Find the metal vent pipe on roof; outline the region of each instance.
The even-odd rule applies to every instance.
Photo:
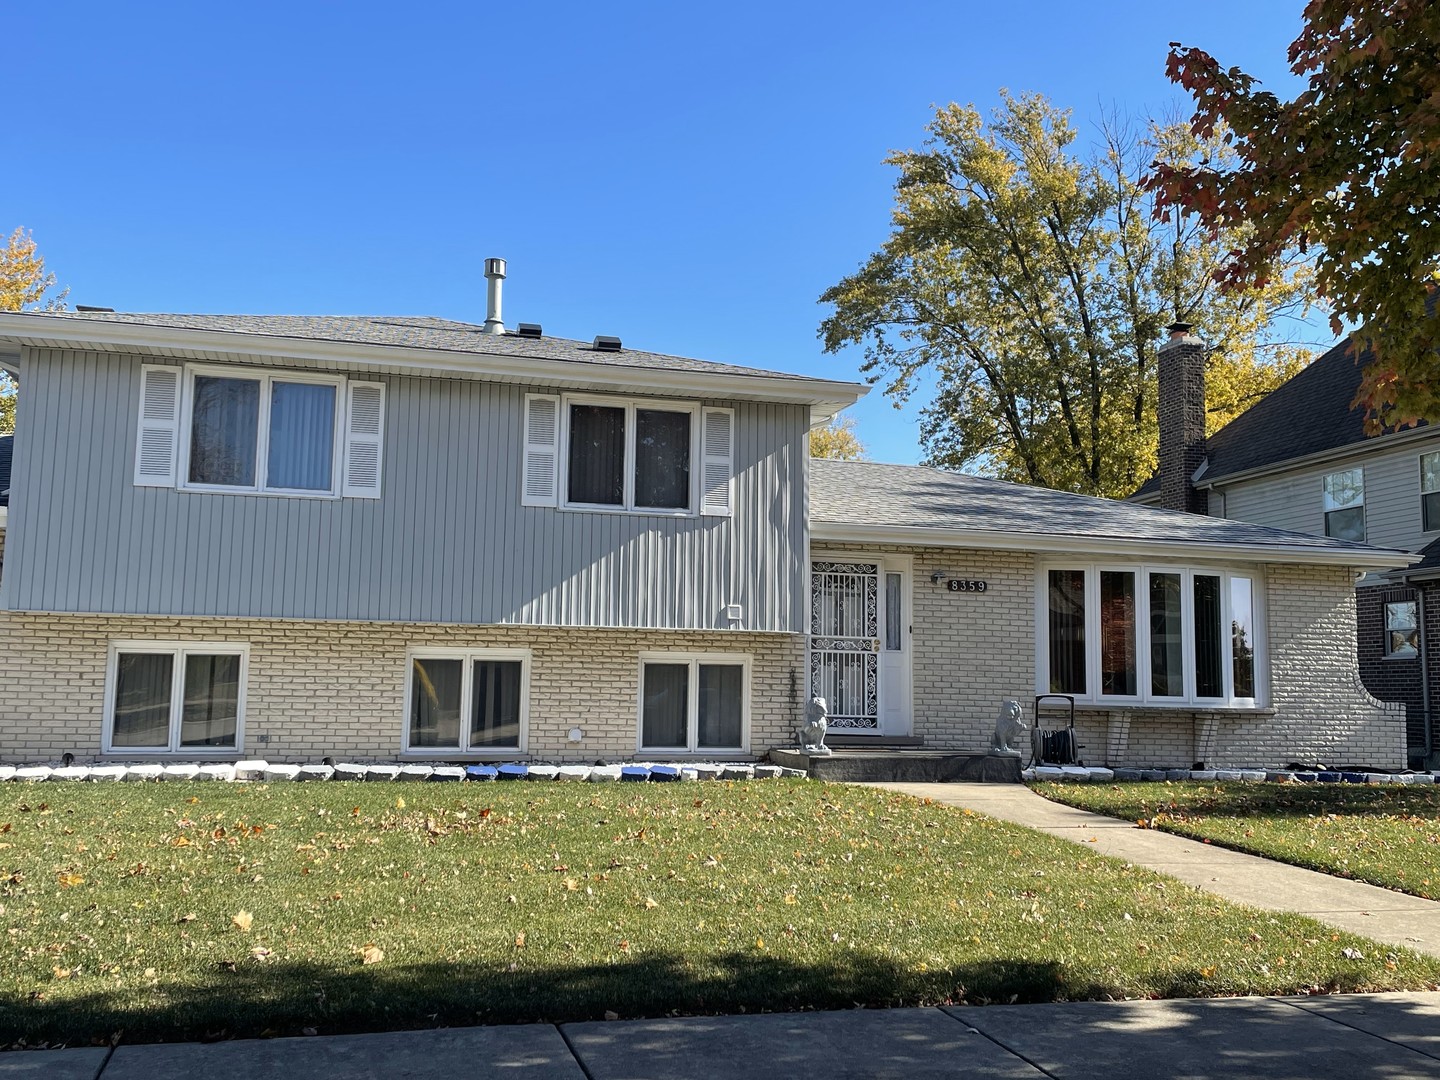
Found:
[[[487,313],[483,328],[484,333],[498,335],[502,335],[506,332],[502,317],[502,284],[506,274],[506,261],[501,258],[486,258],[484,271],[487,282]]]

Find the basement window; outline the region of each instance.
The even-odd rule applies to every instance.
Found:
[[[408,662],[406,685],[407,717],[402,749],[407,753],[466,754],[524,751],[528,732],[528,685],[529,653],[525,650],[436,650],[412,650]]]
[[[685,656],[679,654],[663,653],[643,655],[641,665],[638,750],[672,753],[721,752],[742,753],[748,748],[750,657],[731,654]]]

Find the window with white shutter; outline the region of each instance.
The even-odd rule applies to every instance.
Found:
[[[180,409],[182,369],[174,367],[144,365],[142,369],[135,472],[134,483],[138,486],[174,487],[175,481]]]
[[[733,508],[734,409],[706,408],[703,412],[702,490],[702,514],[715,516],[731,516]]]
[[[379,383],[349,382],[348,387],[348,400],[345,448],[343,495],[347,497],[379,498],[381,493],[383,431],[384,425],[384,385]]]
[[[560,420],[560,400],[557,396],[528,394],[525,402],[522,506],[556,506],[558,501],[558,479]]]

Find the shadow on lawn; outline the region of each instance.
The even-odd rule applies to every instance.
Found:
[[[694,959],[672,954],[649,955],[610,964],[510,969],[492,964],[377,965],[344,969],[302,962],[256,964],[146,991],[105,990],[97,977],[95,990],[77,995],[73,986],[53,1000],[0,996],[0,1029],[9,1045],[62,1041],[72,1045],[106,1041],[118,1031],[127,1043],[299,1034],[308,1027],[322,1034],[499,1023],[554,1022],[602,1019],[608,1011],[625,1018],[814,1009],[1101,999],[1119,995],[1117,987],[1075,980],[1062,964],[991,960],[925,972],[899,967],[873,954],[856,954],[849,964],[802,964],[756,952]],[[1194,972],[1173,975],[1148,989],[1156,996],[1196,996],[1206,981]]]
[[[1175,792],[1157,784],[1133,792],[1131,797],[1110,805],[1103,812],[1122,817],[1141,816],[1175,802],[1177,811],[1219,818],[1241,818],[1254,816],[1303,818],[1330,813],[1341,817],[1375,815],[1412,815],[1431,818],[1440,815],[1440,787],[1383,787],[1353,784],[1266,784],[1229,784],[1207,789],[1198,784]],[[1065,802],[1065,791],[1055,791],[1056,799]]]

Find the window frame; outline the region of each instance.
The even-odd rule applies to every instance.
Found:
[[[196,493],[260,495],[299,498],[339,499],[341,494],[348,412],[347,378],[342,375],[231,365],[186,364],[183,378],[179,421],[176,490]],[[260,383],[256,438],[255,485],[245,486],[194,483],[189,479],[195,400],[195,381],[198,376],[256,381]],[[276,488],[268,486],[269,451],[272,385],[276,382],[331,386],[336,389],[332,429],[332,451],[329,489]]]
[[[1366,483],[1364,465],[1357,465],[1350,468],[1336,469],[1321,475],[1322,503],[1322,535],[1330,538],[1352,543],[1368,543],[1368,516],[1366,512]],[[1330,532],[1329,519],[1331,513],[1342,512],[1356,508],[1360,509],[1361,533],[1359,540],[1348,540],[1343,537],[1336,536]],[[1359,497],[1356,502],[1344,505],[1330,505],[1334,500],[1328,483],[1333,477],[1347,474],[1359,474]]]
[[[701,482],[703,470],[701,436],[701,407],[698,402],[573,393],[560,394],[560,438],[558,472],[558,508],[569,511],[621,513],[673,517],[695,517],[700,515]],[[572,503],[569,498],[569,477],[572,405],[600,407],[623,410],[625,423],[622,496],[621,504]],[[689,476],[686,508],[643,507],[635,505],[635,480],[637,457],[636,410],[649,410],[688,414],[690,419]]]
[[[1122,707],[1201,709],[1255,709],[1267,707],[1269,699],[1269,660],[1264,601],[1265,578],[1261,569],[1162,562],[1130,563],[1106,560],[1075,560],[1055,559],[1038,563],[1035,594],[1036,694],[1049,694],[1049,572],[1055,569],[1085,572],[1085,672],[1087,693],[1074,695],[1077,703]],[[1235,698],[1233,648],[1227,636],[1223,651],[1222,673],[1225,697],[1198,697],[1196,690],[1198,679],[1195,654],[1194,583],[1195,576],[1220,577],[1222,636],[1232,621],[1232,578],[1245,578],[1251,580],[1251,610],[1255,697]],[[1102,572],[1135,573],[1135,628],[1137,695],[1126,696],[1101,693],[1100,576]],[[1180,576],[1181,618],[1182,696],[1162,696],[1152,693],[1149,575],[1158,573]]]
[[[727,757],[749,755],[751,742],[752,680],[753,654],[729,652],[647,651],[640,653],[637,671],[635,745],[637,754],[669,756]],[[644,693],[646,664],[688,665],[686,733],[686,745],[682,747],[649,746],[644,743]],[[701,747],[697,746],[699,729],[699,668],[703,665],[724,665],[742,668],[741,745],[734,747]]]
[[[1418,597],[1407,600],[1381,600],[1382,636],[1382,656],[1385,660],[1414,661],[1419,659],[1420,635]],[[1408,604],[1412,610],[1412,616],[1415,626],[1410,632],[1417,637],[1411,653],[1394,652],[1391,647],[1393,629],[1390,624],[1390,607]]]
[[[421,758],[508,758],[528,752],[532,651],[528,648],[423,646],[406,650],[401,711],[401,755]],[[446,659],[462,661],[460,732],[459,747],[411,747],[411,713],[415,659]],[[474,663],[478,660],[518,661],[521,665],[519,732],[516,746],[470,748],[468,744],[473,706]]]
[[[1437,477],[1440,477],[1440,450],[1420,452],[1417,458],[1418,479],[1420,499],[1420,519],[1421,531],[1425,533],[1440,532],[1440,479],[1437,479],[1437,485],[1432,491],[1425,488],[1425,463],[1427,458],[1436,458]],[[1427,498],[1433,497],[1437,505],[1433,522],[1427,521]]]
[[[246,642],[175,640],[112,640],[108,644],[102,719],[101,753],[108,756],[200,758],[238,758],[243,754],[245,717],[247,705],[250,644]],[[136,653],[173,656],[168,745],[163,747],[113,746],[115,697],[118,686],[118,660],[121,653]],[[239,687],[237,697],[235,743],[234,747],[182,747],[180,743],[185,657],[191,655],[236,655],[240,657]]]

